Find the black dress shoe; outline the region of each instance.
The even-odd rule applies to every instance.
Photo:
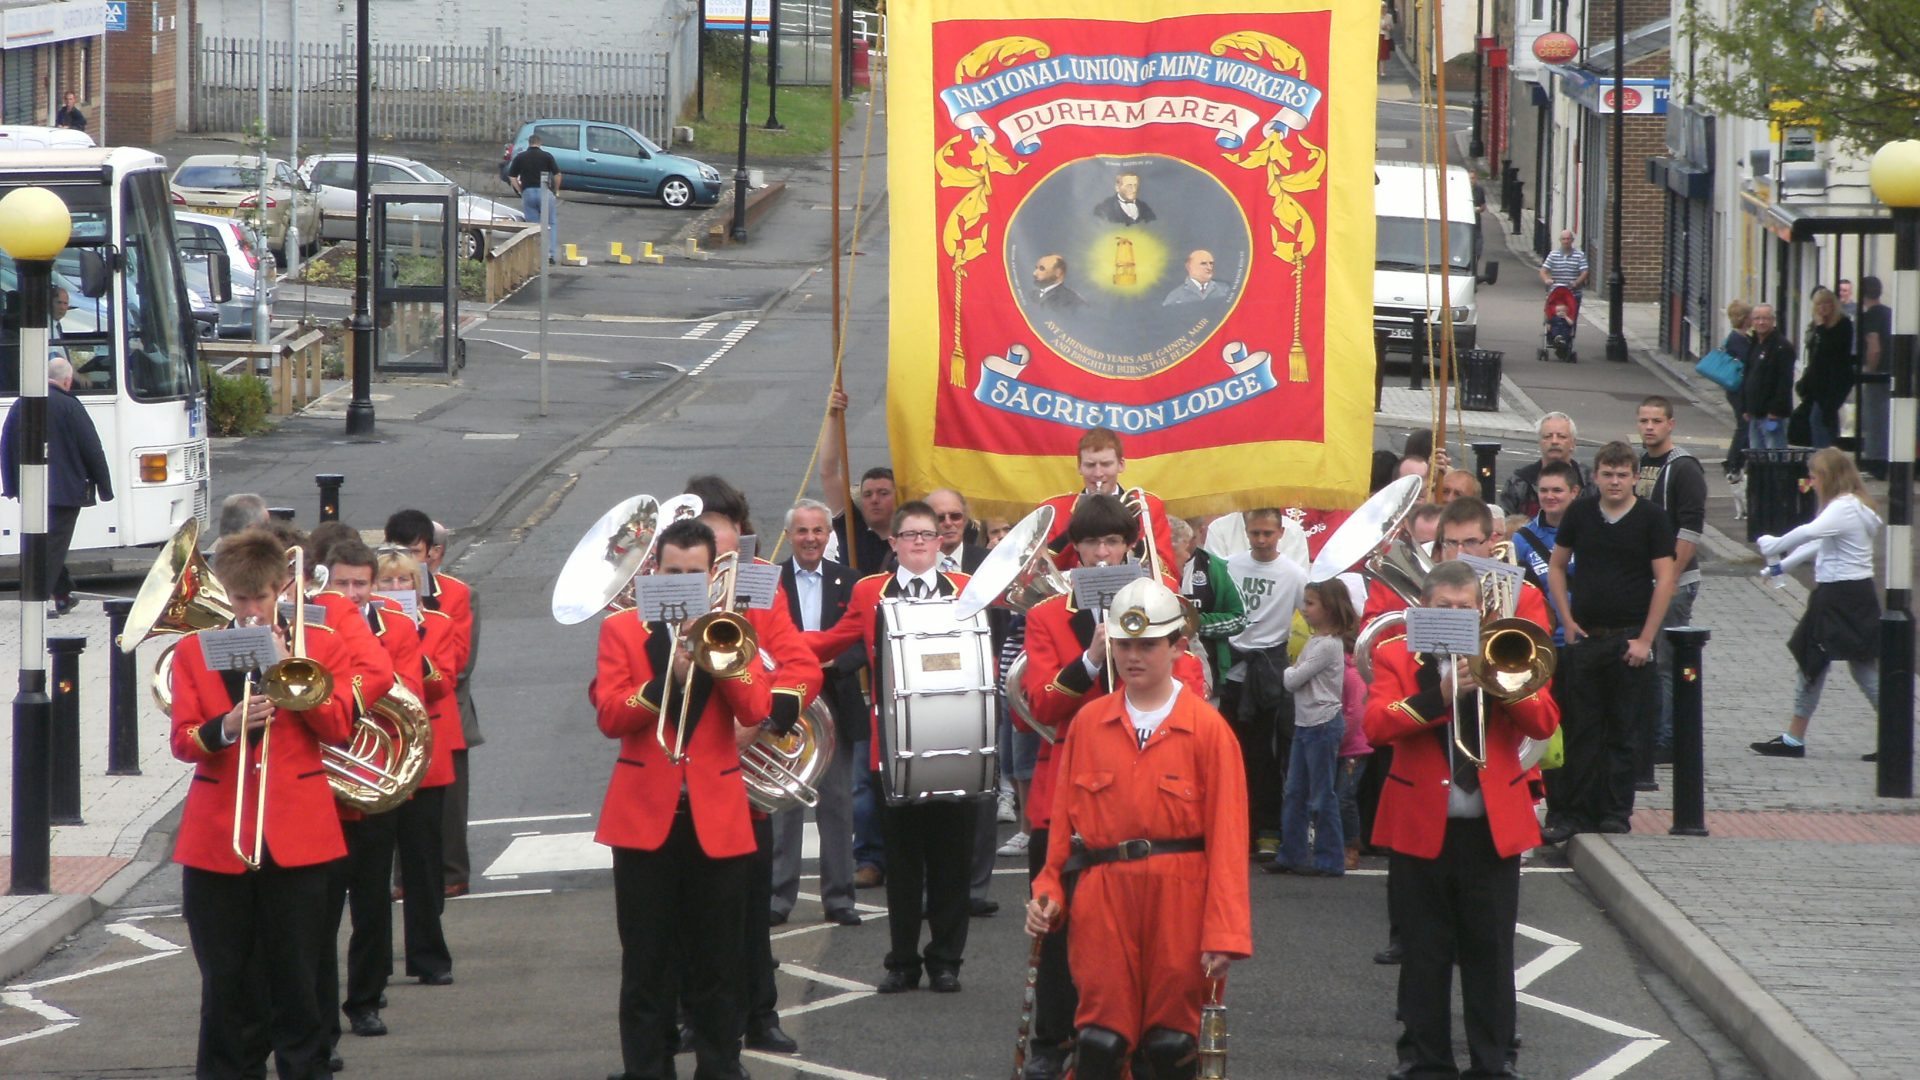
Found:
[[[1542,843],[1549,845],[1560,845],[1569,841],[1578,831],[1574,826],[1564,822],[1552,822],[1542,828]]]
[[[961,990],[961,984],[956,972],[950,971],[938,971],[929,974],[929,988],[932,992],[941,993],[954,993]]]
[[[387,1035],[389,1030],[377,1010],[354,1014],[349,1014],[348,1018],[351,1032],[356,1036],[367,1037],[375,1037]]]
[[[1785,742],[1784,736],[1777,736],[1770,740],[1750,744],[1751,750],[1764,756],[1795,758],[1805,758],[1805,744],[1791,745]]]
[[[852,909],[839,909],[826,913],[826,921],[838,924],[842,926],[858,926],[863,924],[862,916],[856,911]]]
[[[1605,834],[1627,834],[1631,832],[1631,826],[1628,821],[1616,818],[1609,818],[1600,822],[1596,831]]]
[[[776,1020],[763,1025],[750,1025],[746,1033],[744,1044],[747,1049],[780,1054],[796,1054],[800,1051],[797,1041],[783,1031]]]
[[[787,923],[789,919],[789,914],[780,912],[770,912],[770,927],[778,927]]]
[[[890,994],[918,990],[920,980],[919,973],[901,969],[888,970],[887,975],[876,988],[877,992],[883,994]]]
[[[1387,965],[1396,965],[1402,962],[1404,955],[1404,947],[1396,941],[1386,948],[1374,954],[1373,960],[1376,964]]]
[[[999,906],[998,902],[990,899],[972,899],[970,903],[970,913],[972,917],[989,917],[997,913]]]
[[[444,971],[435,973],[418,975],[418,980],[422,985],[435,986],[442,986],[451,985],[454,980],[451,971]]]

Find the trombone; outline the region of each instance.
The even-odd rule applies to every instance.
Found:
[[[713,609],[697,618],[683,636],[678,621],[671,626],[668,651],[670,663],[683,646],[689,649],[694,665],[715,678],[733,678],[745,670],[758,652],[757,635],[748,620],[733,611],[739,559],[738,552],[726,552],[715,560],[708,590]],[[655,737],[671,764],[680,765],[686,760],[685,747],[695,671],[690,669],[680,688],[674,736],[668,741],[669,704],[674,688],[670,670],[664,681]]]
[[[1550,683],[1557,665],[1557,654],[1550,635],[1530,621],[1515,616],[1521,588],[1511,575],[1490,571],[1482,576],[1482,630],[1478,651],[1468,659],[1468,669],[1476,683],[1476,713],[1480,752],[1476,754],[1462,743],[1456,720],[1454,731],[1455,748],[1479,769],[1486,768],[1486,699],[1489,693],[1501,701],[1517,701]],[[1495,558],[1510,563],[1516,562],[1512,544],[1503,541],[1494,551]]]
[[[326,668],[306,655],[305,598],[302,589],[304,581],[304,552],[297,546],[288,553],[294,607],[290,655],[269,666],[259,677],[262,692],[276,708],[299,712],[309,710],[327,701],[332,696],[333,678]],[[245,769],[249,761],[249,726],[244,717],[237,741],[240,765],[236,772],[236,789],[232,841],[234,853],[250,871],[260,869],[266,823],[271,734],[273,718],[270,714],[260,734],[252,844],[250,850],[242,843],[246,793]],[[244,711],[253,694],[255,679],[251,672],[244,681],[241,705]]]

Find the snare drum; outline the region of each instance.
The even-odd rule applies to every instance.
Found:
[[[879,683],[880,761],[888,802],[894,805],[981,796],[997,789],[997,697],[994,647],[985,611],[965,620],[955,619],[953,598],[921,600],[890,598],[880,601],[880,619],[886,635]]]

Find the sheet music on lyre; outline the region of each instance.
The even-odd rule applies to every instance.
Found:
[[[263,670],[276,660],[273,632],[269,627],[263,625],[202,631],[198,636],[208,668],[215,671],[240,671]]]
[[[636,579],[636,602],[642,621],[676,623],[708,613],[711,609],[709,580],[705,574],[651,574]]]

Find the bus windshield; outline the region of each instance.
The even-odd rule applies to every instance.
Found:
[[[118,318],[110,271],[114,246],[109,189],[93,175],[68,183],[58,176],[0,177],[0,195],[31,182],[52,190],[67,204],[71,219],[70,242],[54,261],[52,353],[68,360],[75,370],[74,392],[84,396],[117,394],[122,384],[135,399],[149,401],[175,399],[198,393],[199,380],[185,342],[177,267],[173,259],[170,206],[163,173],[154,170],[131,173],[123,179],[119,250],[123,257],[126,318]],[[18,393],[18,267],[0,251],[0,290],[4,290],[4,309],[0,309],[0,395]],[[125,341],[124,363],[115,345]]]

